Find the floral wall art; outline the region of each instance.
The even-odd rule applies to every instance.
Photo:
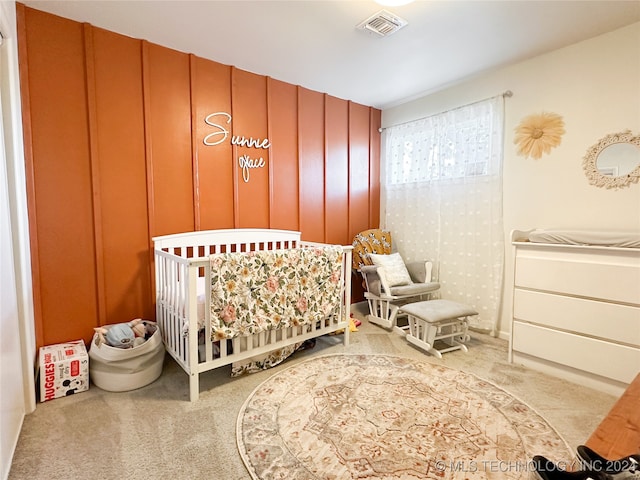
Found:
[[[563,119],[559,114],[548,112],[543,112],[538,114],[533,114],[525,117],[515,129],[514,144],[517,145],[517,151],[518,155],[535,159],[540,159],[543,154],[547,154],[554,148],[560,145],[562,136],[565,132]]]

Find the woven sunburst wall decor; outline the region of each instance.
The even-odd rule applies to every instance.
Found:
[[[539,114],[533,114],[525,117],[515,129],[515,134],[514,143],[518,148],[518,154],[527,157],[531,157],[535,159],[541,158],[543,154],[548,154],[552,149],[560,144],[562,135],[565,133],[564,122],[561,116],[557,114],[548,112],[543,112]]]

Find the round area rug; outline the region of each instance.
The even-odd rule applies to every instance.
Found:
[[[498,387],[473,375],[443,366],[398,357],[379,355],[327,355],[308,360],[281,371],[262,383],[250,396],[241,409],[237,423],[237,438],[240,454],[253,479],[331,480],[348,479],[416,479],[485,478],[526,479],[532,469],[531,459],[535,455],[543,455],[557,462],[569,462],[574,456],[568,446],[555,430],[531,408]]]

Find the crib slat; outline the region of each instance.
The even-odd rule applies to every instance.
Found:
[[[223,340],[219,342],[220,344],[220,358],[226,358],[229,353],[227,350],[227,342],[224,340]]]

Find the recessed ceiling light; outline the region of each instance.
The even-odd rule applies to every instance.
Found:
[[[381,5],[386,6],[400,6],[408,4],[413,2],[415,0],[375,0],[375,2]]]

